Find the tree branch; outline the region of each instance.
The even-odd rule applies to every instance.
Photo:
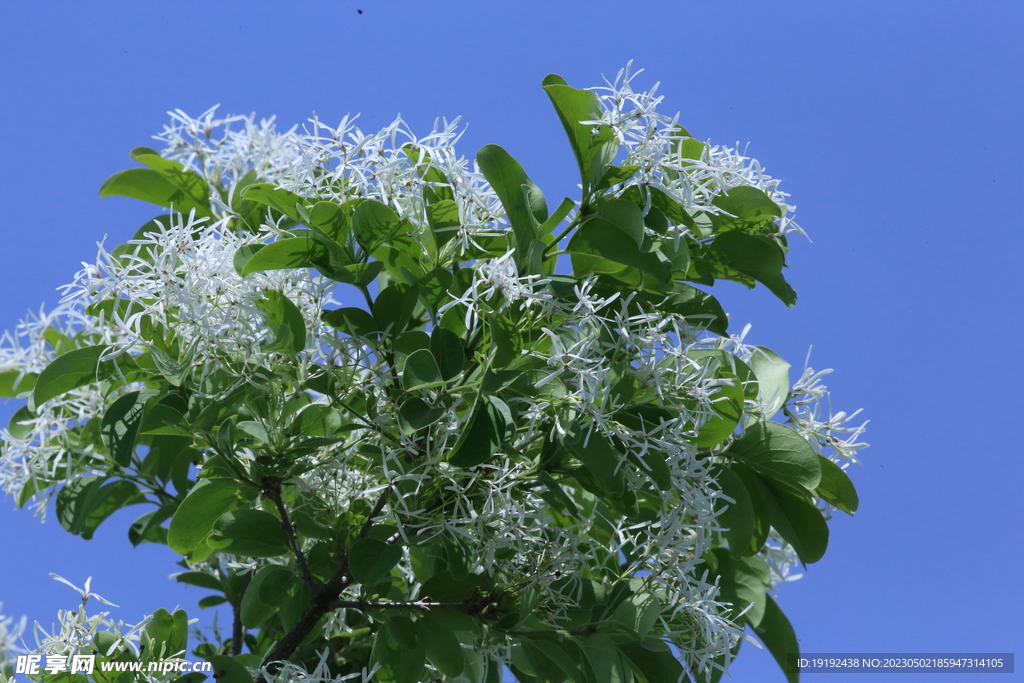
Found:
[[[330,606],[338,600],[343,590],[353,582],[349,568],[348,553],[347,548],[341,556],[338,568],[329,581],[312,594],[311,603],[291,631],[284,636],[263,660],[263,666],[272,673],[276,673],[282,667],[281,662],[287,660],[315,627],[323,616],[334,609]],[[353,542],[365,537],[369,531],[375,518],[380,514],[387,502],[391,488],[384,488]],[[256,680],[261,681],[263,676],[257,675]]]
[[[301,575],[312,596],[320,591],[320,583],[312,575],[298,539],[281,496],[281,487],[282,483],[279,479],[267,477],[263,482],[265,494],[273,501],[280,515],[283,527],[288,537],[297,560]]]

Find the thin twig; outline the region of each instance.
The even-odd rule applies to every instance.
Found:
[[[264,482],[264,492],[274,503],[281,517],[281,523],[288,537],[297,560],[301,575],[312,595],[320,591],[320,584],[312,575],[284,503],[281,494],[281,480],[274,478],[266,478]]]

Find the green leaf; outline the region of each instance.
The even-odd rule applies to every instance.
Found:
[[[419,349],[407,356],[402,377],[403,386],[406,391],[435,387],[443,384],[441,374],[433,355],[426,349]]]
[[[180,178],[180,185],[170,179],[167,174],[148,168],[134,168],[117,173],[106,180],[101,187],[99,193],[99,197],[122,196],[137,199],[161,206],[171,208],[186,215],[194,210],[199,217],[210,217],[210,204],[201,202],[182,186],[190,188],[190,182],[187,177]]]
[[[200,599],[196,605],[201,609],[205,609],[223,604],[227,602],[227,598],[221,595],[211,595]]]
[[[853,483],[843,469],[838,465],[824,456],[818,455],[822,473],[821,480],[815,492],[820,497],[833,506],[851,515],[855,513],[859,505],[859,498]]]
[[[639,672],[646,679],[646,683],[676,683],[687,680],[682,665],[668,650],[662,651],[653,651],[638,643],[631,642],[618,644],[618,649]]]
[[[403,553],[401,546],[394,544],[389,544],[377,539],[366,536],[356,541],[348,551],[348,560],[353,580],[358,583],[366,585],[372,585],[387,576],[400,560]]]
[[[129,529],[128,534],[129,540],[133,546],[137,546],[144,542],[150,542],[166,544],[166,538],[167,530],[159,525],[170,518],[177,506],[177,503],[168,503],[155,510],[145,513],[135,520]]]
[[[387,287],[378,295],[373,305],[373,316],[377,323],[378,329],[391,337],[395,337],[403,331],[410,321],[416,308],[418,301],[419,290],[418,286],[401,283],[397,283]]]
[[[411,434],[434,423],[445,414],[445,410],[439,407],[433,408],[420,397],[411,397],[403,403],[399,411],[399,425],[404,434]]]
[[[612,613],[604,618],[620,622],[642,637],[646,636],[657,621],[661,612],[661,604],[656,596],[650,593],[640,592],[628,596],[616,607]]]
[[[712,199],[712,204],[730,215],[712,214],[710,218],[717,231],[732,229],[756,229],[782,216],[782,209],[760,189],[750,186],[737,186]]]
[[[300,223],[308,223],[309,214],[305,207],[313,201],[302,197],[287,190],[265,183],[256,183],[248,186],[245,190],[243,195],[244,199],[257,202],[271,208]]]
[[[569,198],[564,198],[555,210],[538,228],[538,234],[542,236],[552,232],[567,216],[572,209],[576,207],[576,202]]]
[[[375,677],[383,683],[419,683],[426,659],[426,647],[419,630],[409,618],[401,615],[393,615],[388,617],[383,626],[378,629],[371,654],[371,664],[381,665]]]
[[[771,524],[787,542],[791,544],[802,562],[808,564],[819,561],[823,556],[827,548],[829,537],[829,528],[822,514],[814,504],[805,498],[784,487],[774,486],[768,481],[767,486],[772,495],[772,503],[768,507],[768,513]]]
[[[795,305],[797,298],[795,291],[785,280],[782,274],[785,263],[784,253],[778,243],[768,237],[733,230],[721,234],[713,241],[711,248],[727,266],[762,283],[789,307]]]
[[[240,505],[238,485],[232,480],[225,479],[205,480],[201,479],[192,488],[172,517],[168,532],[168,544],[172,550],[183,555],[188,555],[200,545],[223,513],[236,509]]]
[[[325,404],[315,403],[301,410],[296,416],[289,427],[289,432],[296,435],[305,436],[329,437],[335,434],[342,426],[342,416],[337,410]]]
[[[749,363],[757,379],[759,388],[758,399],[764,408],[762,414],[763,419],[768,420],[772,418],[785,403],[790,390],[789,370],[791,365],[769,349],[765,347],[754,347]]]
[[[607,165],[612,162],[618,150],[618,145],[611,127],[605,124],[596,125],[580,123],[599,119],[601,111],[597,95],[592,92],[569,87],[561,77],[552,74],[543,79],[543,86],[556,110],[566,132],[580,169],[585,198],[605,175]]]
[[[31,390],[34,386],[37,377],[37,373],[24,373],[20,370],[8,370],[10,371],[0,372],[0,397],[7,398],[12,398],[23,392]]]
[[[744,398],[744,392],[738,378],[730,373],[719,371],[718,377],[732,380],[732,384],[719,386],[711,401],[711,406],[717,416],[712,418],[699,428],[697,443],[702,448],[711,448],[721,443],[732,435],[743,414]]]
[[[502,368],[510,364],[521,355],[522,337],[521,331],[518,325],[505,315],[498,313],[486,315],[487,328],[490,333],[492,345],[492,353],[490,367],[496,369]]]
[[[770,573],[766,563],[760,556],[755,556],[733,559],[725,549],[717,547],[714,551],[717,574],[721,577],[720,584],[723,600],[733,604],[733,618],[737,619],[740,612],[747,610],[742,619],[752,626],[757,626],[762,620],[765,608],[766,587],[770,579]]]
[[[667,313],[675,313],[686,317],[691,323],[704,328],[716,334],[727,335],[728,318],[718,301],[711,295],[684,283],[673,282],[673,291],[665,296],[661,303],[657,305],[659,309]]]
[[[446,381],[453,379],[461,373],[465,363],[465,349],[460,337],[452,331],[438,325],[431,332],[430,350],[436,360],[441,377]]]
[[[258,628],[280,609],[280,603],[284,601],[287,585],[292,579],[292,572],[280,565],[266,565],[257,570],[244,592],[240,606],[240,618],[243,625],[247,628]],[[268,599],[264,600],[262,596],[265,592]]]
[[[210,534],[210,544],[232,554],[250,557],[274,557],[286,554],[291,550],[288,537],[279,519],[266,511],[255,509],[243,509],[223,513],[216,521]]]
[[[609,165],[603,175],[594,187],[594,190],[602,190],[627,181],[633,177],[640,170],[640,166],[634,165],[621,166]]]
[[[422,638],[425,645],[426,656],[430,663],[448,678],[453,678],[458,676],[464,671],[466,663],[461,644],[451,627],[446,619],[438,618],[432,610],[425,613],[417,623],[420,627]]]
[[[795,633],[790,623],[775,601],[771,596],[766,596],[766,604],[763,616],[759,624],[754,630],[784,672],[789,683],[799,683],[799,668],[795,666],[795,660],[799,658],[800,650]]]
[[[434,237],[435,243],[438,249],[442,248],[450,241],[458,236],[461,223],[458,204],[450,199],[441,199],[427,204],[426,211],[429,226]]]
[[[100,381],[114,372],[112,362],[100,362],[106,347],[97,345],[72,350],[57,357],[40,373],[33,391],[34,405],[38,406],[73,389]]]
[[[187,584],[218,591],[223,591],[224,587],[219,578],[203,572],[193,571],[188,571],[178,574],[174,577],[176,581]]]
[[[321,316],[325,323],[352,336],[357,336],[369,339],[377,337],[378,326],[372,315],[368,312],[360,308],[348,307],[323,312]]]
[[[721,511],[715,520],[725,529],[724,534],[729,543],[732,554],[738,556],[745,554],[752,541],[755,523],[755,512],[751,498],[741,479],[728,467],[724,467],[716,473],[715,477],[723,493],[735,502],[730,503],[721,499],[717,499],[715,508]]]
[[[273,340],[265,346],[268,350],[279,351],[284,353],[299,354],[306,346],[306,328],[305,321],[299,308],[287,296],[276,290],[265,291],[263,300],[257,302],[256,306],[263,314],[266,325],[273,336]]]
[[[491,144],[481,148],[477,155],[477,162],[483,174],[497,194],[505,210],[515,236],[518,262],[522,262],[528,245],[538,237],[536,226],[542,224],[548,217],[548,211],[544,195],[526,174],[521,165],[500,146]]]
[[[331,271],[329,277],[339,282],[353,285],[359,287],[365,287],[375,279],[384,267],[384,263],[377,261],[373,261],[366,263],[359,263],[345,266],[341,268]]]
[[[449,453],[448,462],[455,467],[472,467],[488,461],[500,447],[505,429],[504,418],[492,402],[482,398],[478,399],[467,427],[462,432]]]
[[[761,475],[789,486],[798,486],[813,492],[821,482],[821,467],[818,456],[807,442],[794,430],[774,422],[758,422],[749,426],[744,434],[729,446],[726,455],[741,460]]]
[[[252,683],[252,675],[240,662],[233,658],[225,655],[213,655],[205,658],[213,665],[213,670],[212,674],[217,683]]]
[[[423,584],[421,595],[434,601],[445,602],[460,602],[469,599],[482,586],[482,578],[475,574],[467,574],[463,579],[456,579],[450,571],[442,571],[427,579]]]
[[[128,466],[135,451],[136,440],[138,436],[148,396],[143,396],[142,392],[136,391],[120,397],[108,408],[103,417],[101,427],[101,434],[105,447],[115,462],[123,467]]]
[[[56,509],[58,519],[62,527],[73,534],[80,535],[87,540],[91,539],[96,529],[106,518],[123,507],[144,502],[145,498],[134,483],[124,480],[109,482],[104,478],[93,475],[87,475],[76,479],[63,487],[58,494]]]
[[[389,242],[398,235],[409,232],[412,226],[401,219],[395,211],[385,204],[375,200],[364,200],[356,208],[352,218],[352,227],[357,240],[367,253],[372,253],[380,246]]]
[[[265,271],[309,267],[316,261],[327,257],[327,251],[325,247],[312,237],[304,236],[279,239],[266,245],[261,249],[257,251],[246,261],[242,271],[243,277],[252,273]]]
[[[754,515],[754,524],[749,546],[745,548],[739,547],[729,549],[733,555],[742,555],[747,556],[759,553],[766,541],[770,530],[769,508],[775,504],[772,494],[762,478],[750,468],[738,462],[729,464],[729,468],[740,479],[750,499]]]
[[[633,239],[638,249],[643,245],[645,235],[643,214],[638,206],[628,201],[621,199],[609,199],[600,203],[598,207],[598,215],[605,219]]]
[[[659,282],[668,283],[671,275],[670,269],[653,252],[642,253],[633,238],[605,219],[594,216],[576,230],[566,247],[566,251],[574,254],[573,265],[574,273],[578,278],[590,272],[605,272],[593,268],[592,260],[579,260],[574,255],[594,257],[633,268],[653,276]]]
[[[238,275],[243,276],[245,267],[249,260],[258,252],[268,246],[259,242],[255,244],[247,244],[238,248],[235,253],[232,261],[234,269]]]
[[[620,460],[622,456],[608,440],[605,436],[595,430],[585,435],[581,427],[577,427],[577,433],[575,438],[567,438],[566,443],[580,461],[603,489],[614,495],[620,494],[624,488],[624,483],[621,473],[617,471]]]

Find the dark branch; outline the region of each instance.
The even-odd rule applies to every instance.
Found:
[[[302,578],[313,596],[320,591],[320,584],[312,575],[284,503],[281,494],[281,480],[274,478],[268,478],[264,480],[264,492],[274,503],[279,513],[283,527],[287,534],[298,564]]]

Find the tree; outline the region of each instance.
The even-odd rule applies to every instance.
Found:
[[[655,92],[633,92],[628,68],[604,88],[577,90],[552,74],[543,83],[578,161],[581,195],[553,209],[519,163],[497,144],[481,148],[473,165],[456,155],[457,120],[417,139],[400,121],[367,135],[346,118],[334,129],[313,118],[310,132],[278,134],[270,121],[176,114],[160,138],[166,149],[135,148],[130,157],[140,165],[108,178],[99,193],[140,199],[169,209],[77,275],[60,306],[5,337],[0,394],[26,400],[5,431],[0,481],[17,502],[44,512],[53,498],[61,526],[87,539],[114,510],[140,503],[151,507],[127,530],[131,543],[165,543],[183,557],[177,580],[214,591],[198,606],[231,605],[232,637],[218,643],[200,634],[191,651],[230,679],[497,682],[505,665],[519,681],[638,682],[716,681],[735,656],[748,625],[781,664],[797,650],[795,635],[772,595],[794,566],[823,558],[831,511],[855,512],[858,498],[844,469],[861,445],[844,412],[820,419],[821,374],[809,369],[791,385],[788,362],[727,332],[728,318],[715,298],[702,289],[720,279],[765,286],[788,306],[797,299],[783,275],[789,235],[799,231],[776,181],[734,149],[709,146],[659,112]],[[96,647],[102,661],[148,660],[187,651],[188,616],[161,610],[126,633],[101,615],[86,619],[87,584],[80,610],[62,615],[62,630],[39,645],[69,654]],[[361,296],[360,306],[338,306],[335,292]]]

